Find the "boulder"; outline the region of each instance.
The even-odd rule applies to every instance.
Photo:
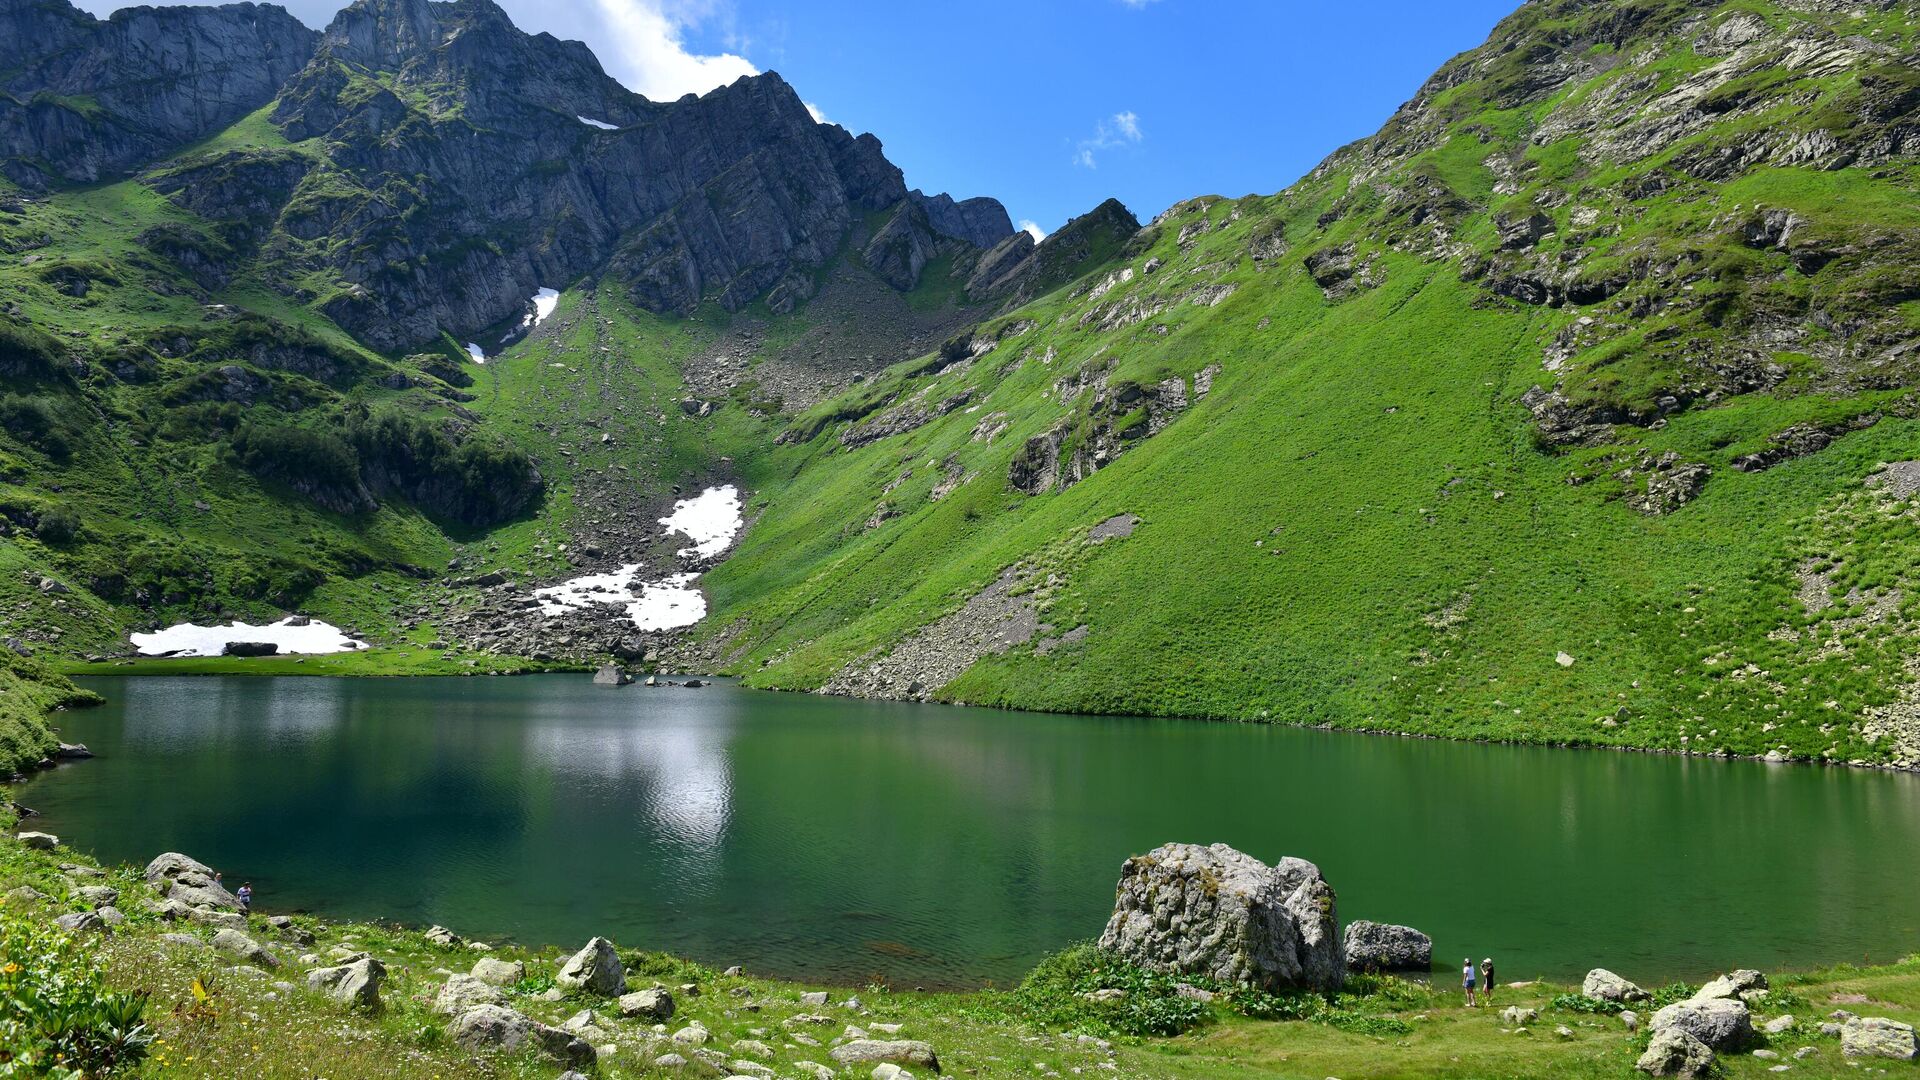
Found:
[[[1779,1035],[1791,1030],[1796,1025],[1796,1019],[1793,1015],[1785,1014],[1769,1020],[1762,1026],[1762,1031],[1768,1035]]]
[[[807,992],[800,995],[799,1000],[802,1005],[813,1007],[823,1007],[828,1005],[831,996],[825,992]]]
[[[443,948],[456,948],[465,943],[451,931],[444,927],[436,925],[427,930],[424,935],[426,940]]]
[[[5,895],[5,899],[8,903],[16,906],[37,903],[46,899],[46,894],[28,885],[20,885],[8,891]]]
[[[109,886],[82,886],[72,890],[76,897],[90,906],[96,908],[116,904],[119,897],[119,891]]]
[[[470,1050],[498,1049],[510,1053],[533,1050],[561,1065],[592,1069],[598,1056],[590,1044],[561,1029],[539,1023],[511,1009],[497,1005],[477,1005],[463,1012],[449,1025],[447,1036],[454,1044]]]
[[[279,644],[269,642],[252,642],[232,641],[225,644],[222,652],[223,656],[246,658],[274,656],[279,653]]]
[[[276,915],[266,919],[268,925],[283,937],[300,945],[312,945],[315,940],[314,933],[298,925],[290,916]]]
[[[517,961],[505,961],[489,957],[483,957],[474,964],[470,973],[472,977],[484,983],[498,987],[513,986],[526,978],[526,969],[524,963]]]
[[[477,1005],[505,1005],[506,997],[498,988],[472,975],[457,973],[450,976],[436,996],[433,1006],[435,1011],[449,1015],[459,1015]]]
[[[146,910],[165,921],[191,920],[195,910],[176,900],[161,898],[145,902],[144,906]]]
[[[107,905],[96,909],[95,914],[109,927],[119,927],[125,923],[126,917],[118,908],[111,905]]]
[[[1715,1064],[1714,1054],[1709,1046],[1683,1029],[1675,1027],[1656,1031],[1647,1049],[1636,1062],[1636,1069],[1657,1077],[1679,1077],[1693,1080],[1711,1075]]]
[[[627,994],[618,998],[618,1009],[622,1017],[644,1019],[650,1022],[663,1022],[672,1017],[677,1007],[673,996],[664,988],[652,988]]]
[[[369,956],[365,956],[349,964],[312,970],[308,975],[307,982],[310,989],[323,993],[334,1000],[352,1007],[376,1012],[381,1006],[380,989],[386,975],[386,967],[379,959]]]
[[[1622,1003],[1651,1000],[1651,995],[1637,985],[1604,968],[1595,968],[1585,976],[1582,986],[1582,996],[1595,1000]]]
[[[51,850],[58,846],[59,839],[58,835],[42,832],[28,831],[17,834],[17,839],[26,847],[33,850]]]
[[[626,987],[624,968],[611,941],[601,937],[595,937],[577,953],[567,960],[555,977],[556,986],[564,991],[589,993],[601,996],[617,996],[625,993]]]
[[[1722,1052],[1740,1049],[1752,1040],[1754,1034],[1750,1011],[1743,1001],[1725,999],[1691,999],[1661,1009],[1654,1014],[1649,1025],[1654,1033],[1673,1028],[1682,1029],[1714,1050]]]
[[[1767,979],[1762,973],[1749,969],[1740,969],[1718,977],[1706,984],[1693,996],[1693,1000],[1717,1000],[1744,999],[1745,994],[1755,991],[1765,991],[1768,987]]]
[[[220,929],[212,940],[213,948],[243,962],[267,968],[277,968],[280,961],[261,945],[245,934],[233,929]]]
[[[936,1053],[927,1042],[914,1040],[852,1040],[830,1050],[831,1058],[843,1065],[890,1063],[898,1065],[913,1065],[939,1072],[940,1066]]]
[[[1226,984],[1273,990],[1297,989],[1334,990],[1344,983],[1345,963],[1333,891],[1313,864],[1290,857],[1271,867],[1226,845],[1169,844],[1125,861],[1113,913],[1099,945],[1141,967],[1168,974],[1204,976]]]
[[[1525,1027],[1538,1021],[1539,1015],[1536,1009],[1517,1006],[1510,1006],[1501,1011],[1502,1022],[1512,1027]]]
[[[602,665],[596,672],[593,678],[594,685],[599,686],[621,687],[629,685],[633,682],[632,677],[623,669],[617,665]]]
[[[56,925],[70,933],[79,933],[105,930],[105,922],[93,911],[84,911],[65,914],[55,918]]]
[[[230,929],[238,931],[248,930],[248,919],[238,912],[222,911],[204,905],[189,909],[188,917],[190,921],[220,929]]]
[[[146,868],[145,877],[163,897],[179,901],[189,907],[205,906],[224,911],[238,911],[239,903],[215,877],[212,869],[184,855],[170,852],[157,857]]]
[[[1842,1054],[1848,1058],[1871,1057],[1908,1061],[1913,1060],[1920,1051],[1916,1043],[1915,1029],[1910,1025],[1879,1017],[1854,1017],[1842,1023],[1841,1034]]]
[[[1369,971],[1426,971],[1432,968],[1432,941],[1427,935],[1411,927],[1357,920],[1346,926],[1343,942],[1347,965],[1353,969]]]
[[[702,1046],[711,1039],[711,1032],[699,1021],[694,1021],[687,1026],[673,1033],[670,1039],[677,1044],[694,1047]]]

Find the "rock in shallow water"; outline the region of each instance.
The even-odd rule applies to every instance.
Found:
[[[1169,844],[1127,860],[1123,867],[1114,912],[1099,945],[1144,968],[1171,974],[1204,976],[1226,984],[1274,990],[1296,989],[1335,990],[1344,983],[1345,962],[1333,890],[1312,863],[1290,857],[1271,867],[1226,845]]]

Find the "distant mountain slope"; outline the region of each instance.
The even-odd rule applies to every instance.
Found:
[[[1275,198],[1195,199],[1167,211],[1094,276],[986,323],[945,350],[803,417],[762,480],[758,521],[741,552],[707,579],[717,609],[705,632],[713,658],[763,685],[1048,708],[1266,719],[1435,734],[1920,762],[1913,596],[1920,574],[1910,502],[1920,449],[1913,390],[1920,353],[1920,59],[1911,4],[1540,1],[1523,6],[1480,48],[1450,63],[1374,137],[1342,150]]]

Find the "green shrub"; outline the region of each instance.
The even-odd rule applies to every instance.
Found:
[[[1045,958],[1010,996],[1013,1012],[1040,1027],[1098,1035],[1171,1036],[1187,1031],[1209,1019],[1209,1010],[1203,1003],[1178,995],[1179,979],[1139,969],[1092,945],[1081,945]],[[1085,996],[1101,990],[1125,990],[1125,998],[1111,1002],[1095,1002]]]
[[[333,431],[281,422],[248,422],[236,432],[231,443],[243,468],[263,479],[287,485],[322,506],[340,513],[355,513],[373,508],[361,482],[359,461],[352,447]]]
[[[83,528],[81,520],[77,513],[65,506],[56,506],[42,513],[35,527],[35,535],[45,543],[56,546],[64,546],[71,543],[79,537]]]
[[[58,402],[47,397],[10,394],[0,399],[0,427],[15,438],[39,449],[56,460],[65,460],[72,452],[66,426],[62,421]]]
[[[69,1078],[114,1076],[132,1072],[145,1057],[154,1036],[143,1020],[147,1000],[145,993],[111,991],[104,986],[102,965],[87,942],[37,920],[11,915],[0,916],[0,1075]]]
[[[1592,998],[1576,993],[1559,994],[1551,1000],[1550,1006],[1553,1010],[1601,1015],[1612,1015],[1624,1011],[1625,1007],[1622,1003]]]

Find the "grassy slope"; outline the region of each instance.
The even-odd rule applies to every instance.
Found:
[[[738,977],[657,955],[625,953],[631,985],[699,985],[699,995],[676,993],[679,1009],[667,1030],[698,1020],[714,1035],[709,1046],[738,1058],[737,1039],[764,1041],[777,1075],[799,1075],[795,1061],[830,1062],[825,1052],[787,1037],[796,1030],[830,1044],[847,1024],[899,1023],[901,1038],[926,1039],[938,1050],[946,1074],[974,1076],[1091,1075],[1168,1078],[1606,1077],[1623,1077],[1642,1044],[1614,1018],[1554,1008],[1551,1000],[1565,988],[1537,984],[1503,988],[1497,1003],[1541,1010],[1531,1034],[1513,1034],[1493,1010],[1465,1010],[1456,995],[1397,980],[1361,980],[1315,1020],[1254,1021],[1220,1004],[1198,1012],[1199,1025],[1178,1036],[1140,1037],[1114,1030],[1155,1007],[1157,990],[1115,971],[1102,977],[1077,964],[1046,963],[1021,991],[927,994],[870,987],[858,991],[865,1011],[847,1010],[840,990],[826,1008],[802,1004],[800,994],[820,987]],[[385,1011],[377,1017],[358,1016],[304,989],[299,955],[256,915],[250,933],[279,951],[283,967],[269,976],[227,966],[210,953],[161,942],[164,931],[209,938],[206,929],[160,923],[137,903],[146,888],[136,868],[108,868],[106,883],[120,889],[128,924],[99,945],[112,985],[151,993],[147,1016],[160,1040],[136,1076],[386,1077],[399,1067],[416,1076],[549,1078],[560,1070],[534,1060],[473,1055],[446,1043],[446,1020],[430,1007],[446,972],[468,969],[476,954],[431,944],[416,930],[378,924],[330,924],[298,917],[319,939],[309,950],[324,957],[334,948],[371,951],[389,965]],[[1795,1075],[1817,1078],[1857,1075],[1834,1040],[1813,1030],[1838,999],[1854,1012],[1920,1021],[1920,957],[1896,965],[1773,977],[1775,997],[1758,1015],[1794,1014],[1800,1026],[1766,1042],[1782,1055],[1812,1045],[1812,1057],[1794,1060]],[[649,1061],[674,1045],[654,1046],[643,1024],[620,1020],[605,1000],[539,1000],[563,956],[499,945],[493,956],[526,961],[530,978],[511,991],[512,1006],[551,1024],[591,1006],[619,1051],[603,1058],[599,1075],[613,1078],[670,1075]],[[32,852],[9,838],[0,841],[0,892],[29,884],[52,899],[37,904],[9,898],[0,920],[85,909],[57,864],[90,862],[72,851]],[[1090,1006],[1077,993],[1094,984],[1136,987],[1126,1007]],[[1771,1061],[1735,1055],[1723,1059],[1729,1077],[1763,1077]],[[787,1024],[792,1017],[823,1012],[833,1019],[827,1025]],[[196,1009],[192,989],[196,978],[211,989],[211,1001]],[[1896,1075],[1914,1066],[1884,1062]]]
[[[1042,656],[1029,647],[981,661],[940,696],[982,704],[1320,723],[1454,736],[1882,759],[1856,728],[1863,711],[1900,695],[1913,638],[1857,619],[1876,595],[1904,613],[1915,576],[1914,524],[1906,506],[1864,495],[1861,482],[1879,463],[1920,457],[1920,434],[1900,389],[1862,389],[1777,356],[1794,373],[1773,387],[1616,432],[1603,447],[1543,452],[1519,396],[1551,378],[1541,360],[1556,336],[1590,317],[1618,336],[1575,355],[1563,378],[1573,400],[1628,405],[1680,377],[1649,335],[1665,325],[1706,349],[1736,337],[1684,306],[1638,321],[1610,306],[1530,307],[1492,297],[1451,258],[1432,259],[1380,243],[1394,229],[1391,204],[1352,182],[1357,158],[1344,156],[1274,199],[1196,200],[1178,210],[1121,264],[1142,272],[1096,302],[1082,282],[1017,314],[1039,325],[975,362],[926,379],[897,374],[898,393],[939,400],[970,387],[979,406],[855,451],[840,447],[837,426],[764,462],[762,516],[738,555],[706,580],[736,669],[760,686],[812,689],[849,660],[892,645],[1024,559],[1059,575],[1038,599],[1057,630],[1089,626],[1087,642]],[[1754,205],[1785,208],[1854,235],[1920,236],[1910,163],[1873,171],[1769,169],[1612,208],[1621,230],[1596,240],[1583,273],[1606,274],[1613,251],[1680,256],[1679,274],[1752,307],[1865,285],[1855,278],[1813,278],[1739,242],[1734,224]],[[1049,399],[1063,376],[1111,363],[1113,381],[1187,377],[1216,361],[1224,367],[1206,401],[1093,477],[1063,492],[1028,498],[1006,485],[1008,464],[1025,440],[1083,408]],[[1490,132],[1518,133],[1620,72],[1526,110],[1467,105],[1456,135],[1398,162],[1387,185],[1436,176],[1475,205],[1454,227],[1469,251],[1494,246]],[[1623,503],[1636,488],[1610,474],[1668,450],[1714,469],[1704,496],[1671,515],[1648,517]],[[1569,188],[1547,256],[1571,233],[1575,207],[1614,200],[1625,169],[1577,165],[1574,140],[1526,151],[1540,163],[1529,188]],[[1887,418],[1817,454],[1749,475],[1730,464],[1794,422],[1826,423],[1879,408]],[[1307,253],[1355,241],[1384,282],[1337,303],[1326,298],[1301,265]],[[1083,316],[1127,295],[1173,301],[1164,315],[1114,331],[1081,329]],[[1834,565],[1833,607],[1816,614],[1794,601],[1799,565]],[[1081,531],[1120,512],[1145,519],[1133,538],[1088,549]],[[974,479],[940,502],[927,498],[951,455]],[[1240,286],[1217,308],[1177,302],[1201,282]],[[1292,248],[1262,268],[1248,251],[1279,225]],[[1913,36],[1909,16],[1871,12],[1859,29]],[[1673,82],[1709,63],[1681,47],[1660,77]],[[991,442],[973,437],[982,419],[999,412],[1011,427]],[[1176,234],[1203,218],[1215,226],[1183,250]],[[1634,169],[1660,171],[1695,138]],[[903,516],[864,528],[883,499]],[[1782,627],[1837,643],[1816,652]],[[1769,119],[1731,121],[1730,138]],[[1441,96],[1458,100],[1484,89],[1471,83]]]

